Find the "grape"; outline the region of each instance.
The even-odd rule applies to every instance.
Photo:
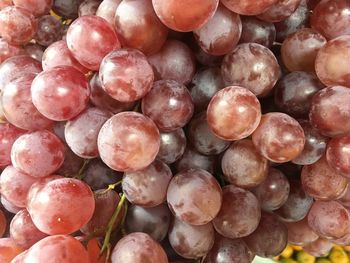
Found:
[[[117,263],[121,262],[126,263],[152,262],[163,263],[167,263],[168,261],[166,254],[162,247],[147,234],[143,233],[136,232],[128,235],[123,238],[117,243],[112,252],[111,259],[111,263]]]
[[[75,20],[70,26],[67,33],[67,44],[70,51],[72,52],[74,56],[82,65],[91,70],[98,70],[102,60],[107,54],[113,50],[120,48],[120,44],[117,36],[111,25],[105,20],[97,16],[84,16]]]
[[[41,113],[46,117],[53,120],[58,121],[68,120],[76,116],[86,108],[90,92],[89,85],[84,75],[79,71],[73,67],[69,66],[61,66],[59,67],[51,68],[39,74],[34,80],[31,87],[33,103],[40,113]]]
[[[288,242],[291,244],[300,246],[304,246],[310,244],[310,243],[315,241],[318,239],[318,235],[312,230],[308,224],[308,221],[306,217],[302,220],[297,222],[291,222],[286,224],[288,229]]]
[[[261,214],[260,207],[259,203],[255,196],[250,192],[232,185],[223,187],[223,199],[221,208],[219,213],[213,221],[214,226],[217,232],[222,235],[229,238],[238,238],[242,237],[247,236],[253,232],[258,226],[260,219]]]
[[[31,43],[24,46],[24,50],[26,53],[26,54],[35,59],[39,61],[40,62],[42,62],[42,58],[44,53],[44,51],[43,47],[38,44],[35,44]]]
[[[0,257],[0,262],[6,263],[10,263],[15,257],[23,251],[23,249],[16,244],[14,242],[11,238],[0,238],[0,252],[1,250]]]
[[[254,132],[252,138],[254,145],[263,156],[271,161],[278,163],[282,163],[290,161],[300,155],[303,150],[305,142],[305,137],[303,129],[297,121],[288,115],[276,112],[272,112],[263,115],[260,123],[258,127]]]
[[[328,254],[333,246],[333,244],[329,241],[325,239],[321,238],[320,238],[315,241],[303,247],[304,251],[316,257],[320,257],[328,255]]]
[[[280,171],[270,167],[267,178],[258,186],[253,190],[254,195],[255,194],[261,205],[261,208],[266,211],[271,211],[276,210],[282,206],[287,200],[289,195],[290,187],[287,177]]]
[[[253,43],[244,43],[237,46],[235,50],[225,56],[221,68],[222,74],[224,81],[227,85],[235,85],[244,87],[253,92],[257,96],[262,97],[269,94],[279,78],[280,70],[277,60],[273,53],[267,48],[259,44]]]
[[[143,53],[135,49],[126,48],[128,49],[121,49],[113,51],[106,56],[103,60],[100,67],[99,76],[104,91],[113,98],[122,102],[130,102],[138,100],[146,95],[152,87],[154,75],[151,65],[148,63],[147,59]]]
[[[196,68],[194,55],[188,46],[182,42],[175,40],[167,40],[160,50],[156,53],[149,56],[148,59],[149,63],[152,65],[156,79],[170,80],[174,80],[182,84],[188,84],[191,80],[195,73]]]
[[[120,201],[120,197],[115,191],[109,190],[98,190],[94,192],[95,200],[95,208],[94,213],[92,217],[87,224],[80,228],[80,231],[84,234],[88,236],[104,236],[106,232],[108,223],[111,219],[114,212]],[[122,210],[118,215],[113,228],[116,228],[120,226],[124,215],[126,210]]]
[[[339,86],[332,87],[328,87],[321,90],[314,95],[312,99],[311,107],[309,115],[310,121],[313,127],[320,131],[320,133],[326,136],[333,137],[347,135],[350,131],[350,106],[347,102],[349,101],[350,97],[350,91],[347,87]]]
[[[0,37],[0,64],[7,59],[11,57],[12,57],[23,54],[23,51],[19,46],[10,44],[4,39]]]
[[[191,87],[189,88],[190,92],[195,108],[195,112],[200,112],[206,110],[207,106],[214,95],[220,90],[225,87],[224,83],[221,76],[221,72],[220,68],[214,67],[210,67],[212,68],[208,68],[198,71],[193,78],[191,83]]]
[[[329,39],[332,39],[344,35],[349,35],[350,33],[349,29],[350,23],[350,17],[349,13],[350,9],[350,5],[348,1],[344,0],[336,0],[332,1],[326,0],[317,4],[313,11],[310,21],[311,26],[322,34]]]
[[[1,147],[0,156],[0,167],[2,167],[11,164],[11,149],[13,144],[16,140],[19,137],[25,133],[26,132],[20,129],[19,129],[12,125],[8,123],[0,123],[0,149]]]
[[[287,245],[288,239],[288,230],[284,223],[282,223],[274,214],[263,213],[258,227],[252,234],[248,236],[243,239],[246,243],[249,249],[254,253],[259,256],[264,257],[273,257],[279,255],[284,249]]]
[[[60,21],[56,18],[50,15],[46,15],[41,17],[38,20],[38,28],[34,37],[35,41],[39,44],[43,46],[48,46],[53,43],[61,39],[62,39],[63,31],[63,27]]]
[[[176,165],[176,170],[179,172],[189,169],[202,169],[207,171],[210,173],[214,173],[214,168],[215,160],[214,156],[209,156],[203,155],[199,153],[192,148],[188,146],[185,150],[185,151],[179,160],[178,159],[175,165]]]
[[[350,142],[350,137],[348,136],[342,136],[344,137],[339,137],[331,139],[328,144],[327,147],[326,158],[329,165],[337,172],[343,176],[349,178],[350,176],[350,170],[349,166],[350,162],[349,146]]]
[[[75,232],[87,223],[92,217],[95,207],[95,203],[92,191],[90,189],[86,184],[77,179],[65,178],[50,181],[41,187],[38,191],[31,194],[28,197],[27,209],[34,223],[39,230],[50,235],[61,234],[69,234]]]
[[[95,15],[99,6],[101,2],[100,0],[85,0],[79,5],[78,12],[79,17],[89,15]]]
[[[194,30],[194,35],[198,43],[203,50],[208,53],[212,55],[224,55],[230,52],[234,49],[238,42],[240,38],[242,30],[242,24],[239,15],[232,12],[225,7],[220,5],[212,18],[209,19],[203,26],[198,29]]]
[[[51,126],[53,122],[45,117],[37,110],[32,101],[31,96],[31,84],[36,75],[31,73],[18,78],[10,82],[3,88],[2,98],[2,106],[4,114],[7,120],[14,125],[22,129],[27,130],[39,130],[47,128]]]
[[[142,114],[134,112],[122,112],[115,115],[106,122],[101,129],[98,138],[98,147],[100,156],[103,162],[113,169],[119,171],[135,171],[143,169],[152,163],[156,157],[160,147],[160,137],[158,129],[152,120]]]
[[[92,159],[87,166],[86,170],[84,174],[83,181],[85,182],[94,190],[104,189],[108,187],[108,185],[116,183],[122,180],[122,174],[115,171],[114,171],[105,165],[101,160],[97,159]]]
[[[166,41],[168,33],[167,27],[163,24],[161,22],[154,11],[151,0],[142,1],[130,0],[123,0],[116,9],[115,18],[115,25],[117,32],[123,46],[127,46],[133,48],[138,49],[146,54],[150,54],[158,52]]]
[[[205,256],[210,250],[214,246],[215,231],[211,223],[206,224],[197,226],[188,224],[179,220],[180,219],[175,218],[170,228],[169,233],[169,241],[175,252],[185,258],[194,259]]]
[[[70,262],[79,263],[84,263],[89,262],[89,257],[87,252],[81,243],[73,237],[66,235],[56,235],[47,237],[41,240],[35,244],[29,249],[25,258],[25,262],[44,262],[48,263],[61,262],[67,262],[68,258]]]
[[[20,171],[28,174],[34,177],[44,177],[56,171],[60,167],[64,160],[64,146],[57,136],[48,131],[44,130],[42,131],[38,131],[22,135],[16,140],[12,147],[11,154],[11,160],[14,167]]]
[[[350,82],[349,75],[348,65],[350,57],[350,36],[342,36],[329,41],[319,50],[317,55],[315,63],[315,67],[316,73],[319,79],[327,86],[338,85],[350,86]]]
[[[103,90],[101,82],[98,73],[97,73],[91,78],[90,83],[91,89],[90,100],[92,104],[99,108],[116,114],[121,112],[123,111],[130,110],[135,106],[135,102],[121,102],[116,100],[111,97]]]
[[[26,207],[27,195],[32,184],[36,182],[39,179],[16,170],[13,166],[7,166],[1,174],[0,181],[1,194],[10,202],[14,205],[18,207]]]
[[[89,240],[87,244],[87,249],[89,256],[90,262],[93,263],[103,263],[107,260],[106,257],[106,253],[100,254],[100,250],[101,250],[98,239],[97,238],[93,238]]]
[[[191,169],[179,173],[175,176],[174,176],[169,185],[167,192],[167,202],[170,209],[176,217],[183,221],[192,225],[205,225],[214,219],[219,212],[222,201],[222,192],[220,186],[216,180],[211,174],[204,170],[196,169]]]
[[[216,136],[224,140],[232,141],[241,139],[247,137],[252,134],[254,130],[258,127],[260,121],[261,115],[260,103],[254,94],[245,88],[237,86],[230,86],[218,91],[210,101],[207,111],[207,120],[209,126]]]
[[[310,165],[304,166],[302,170],[301,181],[304,189],[308,194],[317,199],[322,200],[334,200],[340,197],[345,192],[347,185],[347,180],[331,168],[328,164],[325,155],[320,160],[315,163]]]
[[[276,33],[276,40],[281,43],[290,35],[294,33],[299,29],[307,26],[308,25],[309,17],[310,12],[307,6],[307,0],[302,0],[300,4],[293,14],[292,14],[287,18],[284,20],[280,22],[275,23]]]
[[[35,19],[33,15],[27,10],[20,7],[10,6],[5,8],[0,11],[0,33],[1,37],[11,44],[20,45],[28,43],[33,37],[35,33],[37,28],[37,24]]]
[[[166,132],[160,133],[160,148],[158,153],[157,158],[158,159],[167,164],[169,164],[173,163],[180,158],[184,154],[186,146],[186,139],[184,131],[180,128],[172,132]]]
[[[197,61],[204,66],[212,67],[216,67],[220,66],[224,56],[214,56],[209,54],[204,51],[197,45],[195,45],[193,52]]]
[[[57,14],[62,17],[70,19],[75,19],[78,15],[78,11],[79,5],[84,1],[82,0],[54,0],[53,7],[52,5],[52,10]]]
[[[101,110],[97,108],[90,108],[85,111],[73,119],[67,122],[65,126],[65,138],[67,143],[74,153],[80,157],[85,158],[94,158],[98,156],[97,138],[100,130],[103,125],[111,116],[111,114],[105,111]]]
[[[127,199],[133,204],[146,207],[153,207],[158,205],[162,203],[166,200],[166,196],[169,183],[172,177],[172,173],[170,169],[167,165],[160,161],[156,160],[151,164],[147,167],[141,170],[134,172],[125,172],[122,183],[122,187]]]
[[[276,214],[284,221],[289,222],[296,222],[301,220],[305,218],[313,202],[313,198],[306,193],[303,189],[301,185],[300,181],[292,180],[294,181],[290,181],[290,192],[287,200],[282,207],[273,212]]]
[[[293,71],[305,71],[314,72],[315,68],[315,63],[317,52],[326,44],[327,40],[320,34],[316,31],[308,28],[304,28],[299,30],[285,39],[282,45],[281,49],[282,59],[284,64],[288,70]]]
[[[192,31],[201,27],[213,16],[218,6],[219,2],[218,0],[190,0],[192,1],[184,0],[170,0],[166,1],[158,0],[152,0],[153,6],[156,13],[160,20],[168,27],[176,31],[185,32]]]
[[[11,222],[10,229],[10,235],[16,244],[23,248],[27,249],[29,248],[37,242],[42,239],[48,236],[39,230],[37,228],[34,224],[27,210],[23,210],[19,211],[13,218]]]
[[[315,201],[310,210],[308,216],[308,223],[311,228],[320,236],[324,238],[331,239],[335,239],[340,238],[346,235],[348,231],[350,224],[350,215],[347,209],[339,203],[335,201]]]
[[[4,234],[6,230],[7,226],[7,221],[4,213],[1,209],[0,212],[0,238],[3,237]]]
[[[29,190],[27,197],[27,206],[29,201],[30,200],[48,183],[54,180],[65,178],[59,175],[51,175],[46,177],[40,178],[35,182],[34,182]],[[18,212],[17,210],[16,214]]]
[[[272,47],[276,37],[276,30],[274,24],[272,23],[260,20],[254,17],[248,16],[244,16],[246,17],[241,17],[242,25],[242,32],[240,40],[240,43],[257,43],[261,45],[265,46],[269,48]]]
[[[300,4],[301,0],[278,0],[277,3],[271,6],[266,10],[262,13],[257,16],[260,19],[271,22],[279,22],[284,20],[294,13],[297,8]]]
[[[32,73],[36,74],[42,71],[41,64],[40,62],[26,55],[22,55],[24,56],[18,56],[12,57],[8,59],[1,64],[0,65],[0,91],[10,82],[14,80],[19,77],[23,76],[25,74]]]
[[[304,120],[299,120],[299,122],[302,127],[304,131],[305,137],[305,145],[303,150],[301,154],[296,158],[292,160],[293,163],[301,165],[309,165],[314,163],[320,159],[324,154],[325,153],[327,144],[328,138],[320,134],[320,133],[317,129],[313,128],[309,122],[310,121]]]
[[[96,12],[96,16],[99,16],[103,18],[113,26],[114,26],[115,22],[115,15],[117,8],[122,0],[103,0],[100,4]]]
[[[73,177],[79,175],[80,170],[84,164],[84,159],[78,157],[74,152],[73,153],[67,145],[65,148],[65,154],[64,152],[65,157],[64,161],[59,169],[57,170],[57,174],[59,174],[66,177]]]
[[[313,95],[324,87],[322,83],[318,80],[316,76],[310,73],[297,71],[286,74],[278,83],[275,88],[274,101],[277,107],[282,111],[287,113],[294,117],[304,117],[308,116],[311,106],[311,102]]]
[[[74,67],[78,70],[85,74],[90,70],[87,69],[78,62],[73,56],[71,52],[70,52],[66,43],[64,40],[60,40],[50,45],[45,51],[43,55],[42,62],[43,69],[46,70],[59,66],[70,66]]]
[[[161,241],[166,237],[168,230],[171,218],[171,214],[166,204],[162,204],[152,208],[144,208],[140,206],[133,206],[128,209],[128,211],[125,223],[125,228],[128,233],[137,232],[142,232],[146,233],[151,236],[154,240]]]
[[[207,155],[216,155],[222,152],[228,147],[230,143],[219,138],[212,132],[208,124],[207,119],[206,113],[202,112],[193,118],[189,124],[188,129],[188,139],[199,153]]]
[[[193,101],[189,92],[185,86],[172,80],[161,80],[155,82],[151,90],[142,100],[142,111],[144,114],[152,119],[161,131],[171,132],[186,125],[192,117],[194,109]]]
[[[257,186],[263,182],[267,178],[268,166],[269,164],[267,159],[260,155],[260,154],[254,146],[251,140],[247,139],[243,139],[233,143],[231,145],[226,151],[223,156],[221,162],[221,166],[226,180],[230,183],[238,186],[244,188],[252,188]]]
[[[21,208],[17,207],[4,198],[4,196],[1,196],[1,204],[6,210],[7,211],[13,214],[15,214],[21,210]]]
[[[14,5],[18,7],[20,7],[26,9],[31,12],[34,16],[39,17],[43,15],[48,14],[53,4],[53,0],[12,0]]]
[[[221,0],[222,3],[233,12],[244,15],[256,15],[262,13],[277,2],[279,1],[277,0],[262,0],[258,1],[250,0],[243,0],[239,1],[235,0]]]

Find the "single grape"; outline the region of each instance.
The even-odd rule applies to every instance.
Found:
[[[53,4],[52,9],[55,13],[64,18],[70,19],[74,19],[78,17],[78,11],[79,5],[84,1],[82,0],[54,0]]]
[[[69,49],[73,54],[74,56],[82,65],[91,70],[98,70],[102,60],[110,51],[120,48],[120,44],[114,29],[112,27],[107,21],[97,16],[84,16],[75,20],[70,26],[67,33],[67,44]]]
[[[160,148],[158,153],[157,158],[158,159],[167,164],[169,164],[173,163],[180,158],[184,153],[186,148],[186,144],[187,144],[185,135],[184,130],[180,128],[172,132],[161,132],[160,135]]]
[[[330,250],[332,249],[333,245],[330,241],[322,238],[317,239],[317,240],[310,243],[303,247],[304,251],[316,257],[323,257],[329,254]]]
[[[169,233],[169,241],[172,247],[176,252],[176,253],[185,258],[194,259],[205,256],[210,250],[214,246],[215,231],[211,223],[206,224],[197,226],[188,224],[179,220],[180,219],[175,218],[170,228]]]
[[[141,170],[134,172],[125,172],[122,183],[122,187],[127,199],[133,204],[146,207],[154,207],[163,203],[166,199],[166,197],[168,186],[172,177],[172,173],[169,167],[165,164],[159,160],[155,160],[154,162],[147,167]]]
[[[168,261],[166,254],[162,247],[148,235],[144,233],[137,232],[128,235],[123,238],[117,243],[112,252],[111,257],[111,263],[117,263],[121,262],[125,263],[152,262],[163,263],[167,263]]]
[[[24,53],[23,49],[19,46],[10,44],[4,39],[0,37],[0,64],[10,57],[12,57],[23,54]]]
[[[242,188],[252,188],[257,186],[263,182],[266,178],[268,174],[268,167],[269,163],[267,159],[262,156],[257,150],[250,139],[245,139],[244,140],[240,140],[233,143],[231,145],[226,151],[223,156],[221,162],[221,167],[226,180],[230,183]]]
[[[10,225],[10,235],[16,244],[23,248],[27,249],[29,248],[37,242],[42,239],[46,237],[47,235],[39,230],[34,224],[27,210],[23,209],[24,210],[19,211],[13,218]]]
[[[14,167],[20,171],[28,174],[34,177],[43,177],[51,174],[57,170],[62,164],[64,160],[64,146],[58,137],[46,130],[42,130],[22,135],[15,142],[12,147],[11,154],[11,160]]]
[[[148,55],[158,52],[166,41],[168,33],[168,29],[158,18],[153,8],[151,0],[142,1],[130,0],[124,0],[117,7],[115,15],[115,24],[116,30],[123,46],[125,46],[137,49]]]
[[[96,12],[96,16],[99,16],[103,18],[113,26],[115,25],[115,16],[117,8],[121,2],[123,0],[103,0],[100,4]]]
[[[176,168],[176,170],[179,172],[189,169],[202,169],[207,171],[210,173],[214,173],[215,157],[216,156],[209,156],[203,155],[199,153],[195,150],[189,146],[187,146],[183,154],[180,159],[179,158],[175,164]]]
[[[304,218],[303,220],[296,222],[285,223],[288,229],[288,242],[293,245],[302,246],[308,245],[309,244],[317,240],[318,239],[318,235],[310,228],[307,218]]]
[[[195,59],[193,54],[191,50],[187,45],[180,41],[174,40],[167,40],[160,50],[158,52],[151,55],[148,58],[149,63],[152,65],[154,72],[156,80],[174,80],[182,84],[188,84],[192,79],[195,73],[196,68]]]
[[[247,236],[255,231],[258,226],[260,219],[261,214],[259,202],[255,196],[250,192],[232,185],[223,187],[223,196],[222,205],[218,215],[214,218],[213,223],[215,228],[218,233],[224,236],[232,239]]]
[[[90,220],[93,215],[95,207],[95,202],[92,191],[86,184],[79,180],[68,178],[63,178],[49,181],[35,192],[30,194],[28,197],[27,209],[34,223],[39,230],[50,235],[61,234],[69,234],[78,230]]]
[[[350,175],[350,155],[349,151],[350,143],[350,137],[348,136],[342,136],[344,137],[339,137],[331,139],[327,145],[326,159],[330,167],[343,176],[349,179]]]
[[[1,147],[0,156],[0,167],[3,167],[8,165],[11,164],[11,149],[14,143],[17,139],[19,137],[25,133],[25,131],[18,128],[8,123],[0,123],[0,149]]]
[[[32,184],[31,188],[29,190],[27,197],[27,205],[29,201],[30,200],[48,183],[57,179],[60,179],[65,178],[59,175],[49,175],[49,176],[41,178]],[[18,212],[17,210],[16,214]]]
[[[79,5],[78,12],[79,17],[84,16],[91,15],[95,15],[99,6],[101,2],[100,0],[85,0]]]
[[[73,67],[69,66],[61,66],[49,69],[39,74],[33,81],[31,89],[32,93],[32,99],[33,103],[40,113],[46,117],[53,120],[58,121],[68,120],[76,116],[84,110],[88,103],[88,99],[90,94],[90,88],[85,76],[80,71]]]
[[[3,236],[5,233],[7,226],[7,221],[4,213],[3,210],[0,210],[0,238],[3,237]]]
[[[62,39],[63,33],[63,27],[60,20],[50,15],[46,15],[41,17],[38,19],[38,24],[36,33],[34,37],[35,41],[39,44],[43,46],[48,46],[53,43]]]
[[[170,132],[183,127],[187,124],[193,115],[194,109],[193,101],[189,92],[185,86],[172,80],[161,80],[155,82],[151,90],[142,100],[142,112],[154,121],[158,128],[162,131]]]
[[[218,6],[219,2],[218,0],[170,0],[166,1],[158,0],[152,0],[153,6],[156,13],[160,20],[168,27],[176,31],[185,32],[192,31],[201,27],[213,16]]]
[[[34,16],[39,17],[48,14],[53,4],[53,0],[34,0],[36,1],[30,0],[12,0],[13,4],[18,7],[20,7],[26,9],[31,12]]]
[[[40,62],[42,62],[42,58],[44,53],[44,48],[38,44],[30,43],[25,46],[24,45],[24,50],[26,54],[35,59],[39,61]]]
[[[166,204],[162,204],[155,207],[150,208],[146,208],[139,206],[131,206],[128,210],[127,216],[125,222],[125,228],[127,233],[140,232],[146,233],[152,237],[155,240],[161,242],[167,235],[167,234],[171,219],[171,213],[168,208]]]
[[[152,120],[142,114],[134,112],[123,112],[115,115],[106,122],[101,129],[98,138],[98,147],[100,156],[103,162],[113,169],[119,171],[135,171],[143,169],[152,163],[156,157],[160,147],[160,137],[158,129]]]
[[[288,230],[285,224],[278,219],[275,215],[267,213],[263,213],[258,227],[252,234],[244,238],[243,239],[247,245],[250,250],[257,255],[263,257],[273,257],[279,255],[284,249],[287,245],[288,239]]]
[[[179,173],[171,179],[167,192],[167,202],[172,213],[181,220],[192,225],[205,225],[214,219],[219,212],[222,201],[222,193],[220,185],[212,175],[205,170],[195,169],[191,169]]]
[[[37,23],[34,16],[27,10],[23,8],[14,6],[10,6],[5,8],[0,11],[0,33],[1,37],[11,44],[18,45],[22,45],[28,43],[33,37],[37,29]]]
[[[256,43],[244,43],[239,45],[230,53],[226,55],[221,66],[222,76],[226,85],[235,85],[244,87],[253,92],[257,96],[262,97],[269,94],[276,83],[280,75],[280,69],[276,58],[272,52],[266,47]]]
[[[0,262],[7,263],[8,263],[12,262],[12,258],[13,259],[22,252],[23,252],[23,248],[19,247],[11,238],[0,238],[0,252],[1,250],[0,257]]]
[[[101,62],[99,73],[99,77],[104,91],[113,98],[122,102],[130,102],[139,100],[149,92],[152,87],[154,78],[154,74],[151,66],[148,62],[146,57],[143,53],[135,49],[125,48],[123,49],[115,50],[108,54]]]
[[[279,22],[284,20],[294,13],[300,4],[301,0],[278,0],[275,4],[271,6],[266,10],[262,13],[257,16],[260,19],[271,22]]]
[[[261,0],[257,2],[258,1],[250,0],[243,0],[239,1],[235,0],[221,0],[222,3],[233,12],[243,15],[256,15],[262,13],[277,2],[279,0]]]

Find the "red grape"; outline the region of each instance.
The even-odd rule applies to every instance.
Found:
[[[303,220],[296,222],[291,222],[286,224],[288,229],[288,242],[291,244],[300,246],[304,246],[308,244],[317,240],[318,239],[318,235],[310,228],[307,218],[304,218]]]
[[[78,12],[79,17],[84,16],[91,15],[95,15],[99,6],[101,1],[99,0],[85,0],[79,5]]]
[[[326,156],[328,164],[337,172],[343,176],[344,176],[348,178],[350,177],[350,151],[349,153],[350,145],[350,137],[348,136],[343,136],[345,137],[340,137],[334,138],[330,140],[327,146],[327,149]]]
[[[180,128],[172,132],[166,132],[160,133],[160,148],[158,153],[157,158],[167,164],[169,164],[173,163],[177,160],[184,154],[186,146],[186,139],[184,131]]]
[[[303,247],[304,251],[316,257],[322,257],[328,255],[333,246],[333,244],[329,241],[325,239],[321,238],[317,239],[317,240],[310,243]]]
[[[138,100],[146,95],[152,87],[154,76],[152,68],[144,54],[138,50],[128,48],[126,49],[121,49],[113,51],[104,58],[100,66],[99,77],[104,91],[113,98],[122,102],[130,102]]]
[[[39,230],[50,235],[61,234],[69,234],[78,230],[90,220],[93,214],[95,207],[95,202],[92,191],[86,184],[79,180],[67,178],[53,180],[48,182],[36,191],[28,196],[28,200],[27,209],[34,223]]]
[[[168,261],[166,254],[162,247],[148,235],[144,233],[137,232],[128,235],[123,238],[117,243],[112,252],[111,257],[111,263],[117,263],[121,262],[125,263],[148,262],[167,263]]]
[[[34,16],[39,17],[43,15],[48,14],[53,4],[53,0],[12,0],[14,5],[18,7],[22,7],[22,8],[26,9],[31,12]]]
[[[141,170],[134,172],[125,172],[122,183],[122,187],[127,199],[133,204],[146,207],[153,207],[159,205],[165,201],[167,192],[168,186],[172,177],[172,173],[170,169],[167,165],[160,161],[156,159],[152,164],[145,168]]]
[[[156,13],[162,22],[168,27],[174,30],[183,32],[187,32],[192,31],[199,28],[205,24],[214,14],[219,4],[219,0],[170,0],[166,1],[158,0],[152,0],[153,6]]]
[[[152,120],[142,114],[134,112],[123,112],[115,115],[106,122],[101,129],[98,138],[98,147],[100,156],[104,163],[113,169],[119,171],[135,171],[143,169],[152,163],[156,157],[160,147],[160,137],[158,129]]]
[[[0,63],[11,57],[12,57],[23,54],[24,52],[22,48],[16,45],[13,45],[9,43],[4,39],[0,37]]]
[[[115,15],[117,8],[122,0],[103,0],[100,4],[96,12],[96,16],[99,16],[103,18],[107,21],[113,26],[114,26],[115,22]]]
[[[38,19],[38,27],[35,35],[34,38],[36,42],[37,43],[43,46],[48,46],[53,43],[62,39],[63,33],[63,27],[60,20],[50,15],[46,15],[41,17]]]
[[[127,46],[133,48],[138,49],[146,54],[151,54],[159,51],[167,39],[168,31],[167,27],[159,20],[153,8],[151,0],[140,1],[134,0],[125,0],[121,2],[116,10],[115,17],[115,25],[117,32],[123,46]]]
[[[241,1],[233,0],[221,0],[222,3],[228,8],[234,12],[244,15],[256,15],[262,13],[277,2],[279,1],[277,0],[261,0],[257,1],[253,0],[239,0]]]
[[[277,3],[271,6],[266,10],[262,13],[257,16],[260,19],[271,22],[279,22],[284,20],[294,13],[301,1],[302,0],[278,0]]]
[[[30,133],[20,136],[13,145],[11,152],[11,160],[14,167],[20,171],[28,174],[34,177],[43,177],[51,174],[57,170],[60,167],[64,160],[64,146],[58,137],[48,131],[44,130]]]
[[[0,262],[4,263],[8,263],[12,262],[12,258],[13,259],[22,252],[23,252],[23,249],[16,244],[14,242],[11,238],[0,238]]]
[[[111,25],[105,20],[97,16],[84,16],[75,20],[70,26],[67,33],[67,44],[69,49],[73,54],[74,56],[82,65],[91,70],[98,70],[102,60],[107,54],[113,50],[120,48],[120,44],[117,36]]]
[[[73,67],[69,66],[60,66],[49,69],[39,74],[34,80],[31,87],[33,103],[40,113],[41,113],[46,117],[53,120],[58,121],[68,120],[76,116],[86,108],[90,92],[90,88],[85,76],[80,71]]]
[[[2,167],[11,164],[11,149],[13,144],[16,140],[19,137],[25,133],[26,132],[20,129],[19,129],[12,125],[8,123],[0,123],[0,149],[1,147],[0,156],[0,167]]]

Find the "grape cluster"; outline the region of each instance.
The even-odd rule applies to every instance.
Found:
[[[350,245],[350,60],[350,2],[342,0],[69,0],[0,0],[0,263],[194,263],[250,263],[255,256],[274,257],[280,254],[288,243],[304,247],[305,251],[315,256],[325,255],[333,244]]]

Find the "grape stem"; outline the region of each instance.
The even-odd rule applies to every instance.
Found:
[[[120,185],[122,183],[122,179],[121,181],[116,182],[118,183],[108,185],[108,188],[104,191],[101,193],[104,194],[109,191],[112,190],[114,190],[116,186]]]
[[[102,247],[100,251],[100,255],[102,255],[106,250],[107,249],[108,251],[110,244],[110,240],[113,229],[113,227],[117,218],[120,213],[125,202],[126,198],[125,194],[123,193],[117,207],[112,216],[108,224],[106,233]],[[107,258],[108,260],[108,257]]]
[[[77,175],[75,178],[81,180],[83,178],[84,172],[88,163],[90,162],[90,159],[85,159],[84,162]]]

